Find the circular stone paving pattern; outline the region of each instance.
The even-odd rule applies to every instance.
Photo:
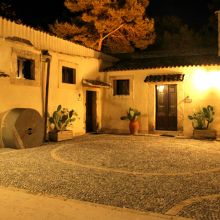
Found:
[[[202,220],[215,220],[220,219],[220,212],[219,208],[220,200],[220,195],[219,198],[218,198],[211,200],[205,200],[195,203],[194,203],[189,206],[183,208],[178,214],[179,215],[188,218],[190,218]]]
[[[150,139],[144,140],[125,140],[127,139],[119,140],[115,139],[111,140],[99,140],[97,141],[93,140],[78,142],[66,145],[62,145],[51,152],[53,158],[62,162],[86,168],[112,172],[116,172],[137,175],[189,175],[199,173],[215,172],[220,171],[220,153],[219,148],[213,150],[208,147],[200,145],[200,142],[194,142],[193,145],[187,141],[183,140],[170,139],[166,139],[158,141],[155,137]]]

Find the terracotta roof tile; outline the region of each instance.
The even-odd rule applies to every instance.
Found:
[[[9,77],[9,75],[5,73],[1,72],[0,73],[0,78],[3,77]]]
[[[122,60],[116,63],[111,67],[105,69],[104,71],[113,71],[143,69],[166,68],[169,67],[194,66],[209,65],[220,65],[220,58],[216,55],[189,55],[185,56],[176,56],[158,57],[154,57],[137,59],[132,59]]]
[[[167,74],[165,75],[152,75],[146,76],[146,77],[144,81],[145,82],[154,82],[169,81],[183,81],[184,79],[184,74]]]

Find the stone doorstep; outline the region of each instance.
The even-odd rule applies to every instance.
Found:
[[[54,196],[50,195],[45,196],[39,195],[35,195],[28,193],[24,190],[19,190],[16,188],[10,188],[0,187],[0,210],[1,216],[5,219],[11,219],[15,220],[26,219],[32,220],[43,219],[45,218],[49,220],[71,220],[69,219],[79,220],[144,220],[190,220],[187,218],[176,216],[165,215],[157,213],[136,211],[136,210],[125,208],[121,208],[110,206],[98,204],[59,197]]]

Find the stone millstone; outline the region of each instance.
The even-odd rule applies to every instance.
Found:
[[[42,145],[43,141],[44,133],[44,126],[43,119],[37,111],[33,109],[16,108],[6,112],[5,112],[1,122],[2,142],[3,140],[4,147],[10,147],[19,149],[24,148],[28,148]]]

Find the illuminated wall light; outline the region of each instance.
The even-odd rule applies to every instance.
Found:
[[[194,75],[193,78],[193,84],[197,90],[198,89],[200,91],[205,91],[209,89],[214,88],[220,90],[220,72],[216,71],[208,71],[201,69],[197,69],[199,70],[196,70]]]
[[[161,86],[157,86],[157,90],[162,93],[164,90],[164,85],[159,85]]]
[[[196,88],[197,89],[201,91],[207,90],[208,88],[206,73],[204,70],[200,69],[196,70],[193,76],[193,84]]]

